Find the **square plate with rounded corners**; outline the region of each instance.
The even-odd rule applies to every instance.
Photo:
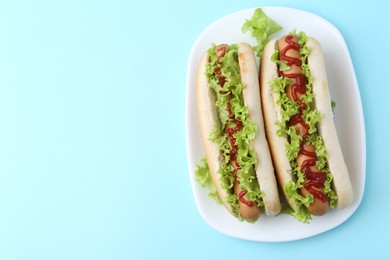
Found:
[[[314,217],[310,224],[301,223],[289,215],[280,215],[276,217],[261,216],[259,220],[254,224],[239,221],[228,212],[223,206],[208,198],[208,190],[200,186],[194,179],[194,172],[200,159],[204,155],[197,118],[195,88],[196,90],[196,75],[201,55],[210,47],[211,43],[228,43],[247,42],[253,46],[257,42],[248,34],[241,33],[241,27],[246,20],[251,18],[255,9],[243,10],[229,15],[213,23],[202,32],[193,45],[188,61],[186,99],[186,135],[189,175],[195,200],[201,215],[208,224],[221,233],[234,237],[249,240],[266,242],[289,241],[310,237],[332,229],[344,222],[354,213],[361,201],[364,189],[366,160],[365,131],[363,113],[359,90],[352,62],[345,42],[340,32],[331,23],[316,15],[305,11],[282,7],[262,7],[263,11],[272,19],[278,23],[283,29],[269,38],[278,38],[294,29],[305,32],[309,36],[316,38],[321,44],[324,54],[331,96],[337,105],[335,111],[335,122],[340,142],[350,175],[354,191],[354,202],[348,207],[341,210],[331,210],[322,217]]]

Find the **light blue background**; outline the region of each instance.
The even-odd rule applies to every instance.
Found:
[[[258,1],[241,0],[195,1],[65,1],[1,1],[0,6],[0,259],[267,259],[336,259],[340,256],[350,259],[374,259],[381,256],[390,256],[389,247],[390,216],[389,201],[389,136],[388,132],[389,88],[387,65],[389,61],[389,5],[384,1],[314,1],[310,0]],[[198,212],[192,195],[187,169],[185,139],[185,86],[187,61],[192,44],[201,32],[212,22],[232,12],[260,6],[283,6],[301,9],[320,15],[335,25],[345,37],[355,67],[364,109],[367,141],[367,164],[365,192],[361,205],[352,217],[338,228],[311,238],[287,243],[262,243],[239,240],[222,235],[208,226]]]

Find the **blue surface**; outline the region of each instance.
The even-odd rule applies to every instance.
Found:
[[[388,130],[389,93],[386,66],[390,58],[387,46],[390,39],[387,28],[390,23],[387,4],[383,1],[247,1],[97,1],[74,1],[1,1],[0,9],[0,259],[243,259],[247,258],[293,259],[327,259],[339,256],[349,259],[372,259],[390,255],[388,248],[390,225],[388,157],[390,141]],[[367,145],[367,164],[365,192],[361,205],[352,217],[338,228],[308,239],[283,243],[261,243],[239,240],[222,235],[208,226],[198,212],[192,195],[187,169],[185,139],[185,85],[188,56],[193,42],[210,23],[232,12],[259,6],[286,6],[305,10],[324,17],[338,28],[347,42],[358,79],[365,117]]]

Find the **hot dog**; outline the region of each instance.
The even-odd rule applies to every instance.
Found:
[[[339,143],[333,118],[333,114],[323,55],[320,45],[315,39],[307,37],[304,32],[298,33],[294,32],[277,40],[270,41],[265,47],[261,63],[260,82],[261,94],[267,138],[269,143],[278,181],[288,203],[295,212],[294,214],[300,221],[307,222],[311,219],[311,215],[323,215],[331,208],[344,208],[352,202],[353,192],[348,172]]]
[[[252,222],[256,221],[263,211],[268,215],[277,215],[281,209],[278,192],[277,185],[268,144],[266,140],[260,101],[258,74],[255,56],[252,48],[247,43],[214,45],[203,55],[199,64],[197,79],[197,110],[203,145],[211,177],[219,197],[227,209],[235,216],[242,220]]]

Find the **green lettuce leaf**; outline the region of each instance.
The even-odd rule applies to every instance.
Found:
[[[280,60],[279,59],[279,52],[277,48],[277,46],[274,47],[276,47],[274,52],[271,57],[271,61],[275,62],[277,65],[279,70],[281,71],[285,71],[290,69],[291,67],[284,62]]]
[[[210,173],[206,157],[202,157],[201,159],[201,163],[200,165],[196,164],[197,168],[195,172],[195,180],[203,187],[207,187],[210,191],[208,195],[208,196],[214,200],[219,204],[221,204],[221,201],[215,187],[214,183],[212,182]]]
[[[257,8],[254,12],[251,18],[244,23],[241,29],[243,33],[247,33],[248,31],[252,34],[250,35],[255,38],[258,44],[255,46],[253,48],[259,58],[262,56],[263,50],[265,46],[268,41],[268,37],[272,34],[282,29],[277,23],[267,16],[261,8]]]

